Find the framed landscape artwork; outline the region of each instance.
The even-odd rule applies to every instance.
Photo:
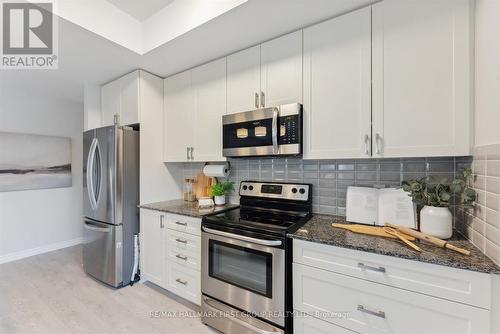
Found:
[[[72,155],[71,148],[71,138],[17,133],[0,132],[0,192],[67,187],[72,187],[71,160]]]

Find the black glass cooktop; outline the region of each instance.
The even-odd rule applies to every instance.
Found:
[[[258,209],[252,209],[241,207],[240,208],[234,209],[218,214],[204,217],[204,221],[227,227],[240,229],[264,233],[270,233],[283,235],[298,227],[302,226],[309,218],[308,213],[296,212],[290,212],[274,210]]]

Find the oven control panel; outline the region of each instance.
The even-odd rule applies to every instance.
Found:
[[[246,196],[270,198],[285,199],[290,200],[307,201],[309,198],[311,189],[309,184],[300,184],[278,183],[245,181],[241,181],[239,194],[242,196]]]

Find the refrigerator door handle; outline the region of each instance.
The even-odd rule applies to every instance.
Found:
[[[87,222],[85,222],[84,225],[85,228],[89,230],[99,232],[108,233],[112,230],[109,228],[98,227],[92,224],[90,224]]]
[[[86,179],[87,181],[87,190],[91,206],[94,211],[97,207],[96,199],[95,197],[94,180],[93,176],[94,172],[94,168],[95,154],[97,146],[97,139],[93,138],[90,148],[87,161]]]

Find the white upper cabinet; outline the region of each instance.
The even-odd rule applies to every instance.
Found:
[[[261,88],[260,105],[268,107],[283,104],[302,102],[302,31],[297,31],[262,44],[261,47]]]
[[[464,155],[470,155],[471,81],[471,30],[469,0],[385,0],[373,6],[373,157]]]
[[[120,115],[121,101],[121,85],[119,81],[115,80],[103,86],[101,92],[101,126],[106,126],[113,125],[116,115]]]
[[[144,71],[138,70],[121,77],[101,87],[101,122],[100,126],[109,126],[115,124],[115,117],[121,125],[128,125],[140,123],[141,117],[141,108],[148,105],[148,101],[151,97],[148,85],[151,81],[156,82],[159,78]],[[158,98],[157,93],[155,93],[155,100]]]
[[[164,86],[164,162],[178,162],[190,160],[191,150],[194,144],[193,136],[194,130],[194,119],[196,104],[194,89],[192,87],[192,71],[188,70],[165,79]]]
[[[194,141],[193,156],[193,160],[200,161],[211,161],[226,160],[222,155],[222,117],[226,112],[226,58],[223,58],[198,67],[192,70],[192,83],[195,94],[196,104],[194,126],[195,132],[193,135]]]
[[[345,158],[365,158],[370,157],[371,113],[371,8],[366,8],[319,24],[308,28],[304,30],[304,159]]]
[[[260,93],[260,45],[259,45],[231,55],[227,57],[227,113],[233,113],[251,110],[259,107]]]
[[[139,71],[136,71],[126,75],[119,79],[121,86],[121,101],[120,120],[120,124],[126,125],[130,124],[139,123],[140,118],[139,93],[139,88],[140,78]]]
[[[297,31],[231,55],[227,57],[227,113],[233,113],[290,103],[302,102],[302,31]]]

